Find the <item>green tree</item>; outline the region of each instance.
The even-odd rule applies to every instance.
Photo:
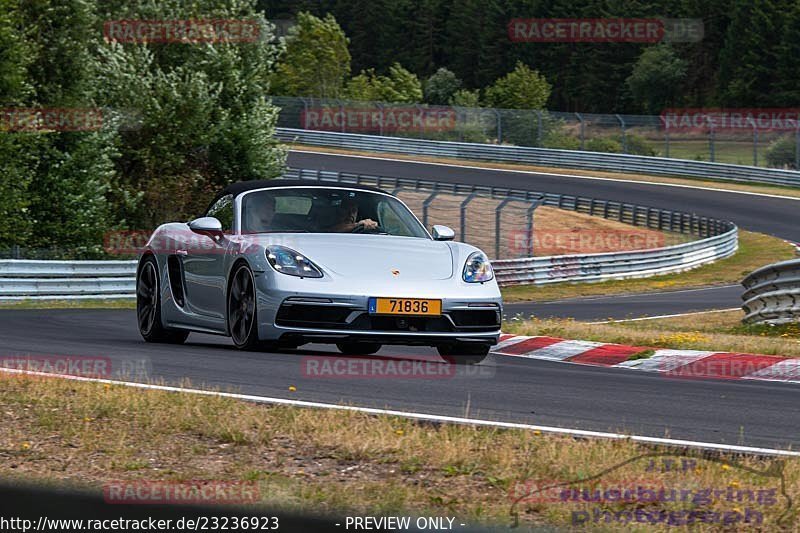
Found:
[[[461,89],[455,92],[454,92],[448,102],[451,105],[455,106],[476,108],[480,106],[480,91],[474,90]]]
[[[732,10],[732,19],[727,31],[724,47],[721,52],[719,60],[718,98],[720,104],[727,106],[770,105],[773,86],[776,80],[777,55],[785,12],[789,10],[792,0],[734,0]]]
[[[238,180],[272,178],[282,173],[286,153],[273,136],[278,111],[264,98],[278,51],[271,38],[271,27],[261,15],[255,13],[253,0],[202,0],[189,7],[177,0],[150,4],[146,16],[153,19],[199,18],[194,9],[220,19],[243,18],[254,20],[260,25],[262,34],[256,42],[243,43],[132,45],[110,42],[100,46],[94,64],[98,102],[118,108],[137,110],[138,126],[120,133],[119,157],[114,160],[122,175],[118,211],[136,227],[147,228],[171,219],[184,219],[196,215],[206,206],[209,196],[222,185]],[[130,12],[121,4],[107,18],[132,18],[140,11]],[[143,201],[133,207],[125,201],[144,192]]]
[[[781,40],[777,50],[777,75],[776,90],[774,94],[774,105],[781,106],[795,106],[800,100],[800,84],[798,84],[798,73],[800,73],[800,3],[794,3],[791,9],[785,16],[785,25]]]
[[[425,102],[437,105],[446,105],[455,92],[460,89],[462,83],[451,70],[441,67],[425,81],[424,88],[424,98]]]
[[[350,99],[402,103],[416,103],[422,101],[422,85],[417,76],[404,68],[399,64],[395,63],[389,69],[389,73],[385,76],[376,74],[373,68],[363,72],[352,78],[347,85],[347,95]]]
[[[286,50],[277,65],[275,74],[272,78],[272,93],[293,96],[308,96],[326,98],[336,98],[340,96],[346,79],[350,73],[350,54],[348,50],[348,40],[333,15],[329,14],[322,19],[306,12],[300,12],[297,17],[297,24],[290,29],[286,42]]]
[[[493,85],[487,88],[485,92],[485,100],[488,105],[493,107],[515,109],[541,109],[545,107],[551,92],[551,86],[539,72],[531,69],[525,64],[518,62],[514,70],[505,76],[495,81]]]
[[[675,97],[679,93],[680,83],[685,79],[687,72],[687,62],[679,58],[671,47],[667,45],[659,45],[645,49],[641,55],[626,83],[633,96],[646,112],[650,114],[658,114],[666,106],[674,103]]]

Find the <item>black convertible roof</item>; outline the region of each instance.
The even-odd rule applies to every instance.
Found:
[[[229,185],[218,194],[217,198],[230,194],[235,197],[244,192],[258,189],[284,187],[301,186],[318,186],[328,188],[342,188],[355,189],[373,192],[385,192],[380,189],[369,186],[336,182],[309,180],[300,180],[274,179],[272,180],[258,180],[237,182]]]

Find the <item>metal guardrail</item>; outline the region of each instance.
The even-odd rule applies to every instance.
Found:
[[[683,271],[733,255],[738,248],[738,228],[731,222],[691,214],[605,200],[500,187],[444,183],[417,179],[388,177],[326,171],[290,169],[286,175],[291,178],[373,185],[389,189],[410,189],[422,191],[435,191],[463,195],[481,194],[496,198],[512,198],[615,220],[633,225],[700,236],[701,240],[656,249],[626,252],[538,257],[492,261],[499,282],[504,286],[518,284],[543,284],[561,282],[584,282],[650,276]]]
[[[0,260],[0,299],[11,300],[46,298],[80,299],[85,298],[129,298],[135,296],[135,283],[136,261],[49,261],[27,260]]]
[[[800,259],[768,265],[757,270],[746,277],[742,283],[746,290],[742,297],[744,301],[743,308],[745,312],[744,322],[750,324],[762,323],[771,324],[781,324],[793,322],[800,322]]]
[[[761,168],[727,164],[644,156],[487,144],[468,143],[319,131],[287,128],[277,128],[276,137],[285,142],[358,150],[452,158],[483,161],[513,162],[550,167],[683,177],[694,177],[746,183],[756,183],[800,187],[800,172],[786,170]]]
[[[479,196],[528,202],[532,205],[545,205],[619,221],[632,225],[699,236],[699,240],[667,247],[640,251],[537,257],[493,261],[498,281],[502,285],[568,282],[584,282],[648,276],[677,272],[728,257],[738,249],[738,229],[733,223],[692,214],[599,199],[490,186],[458,184],[412,179],[299,169],[288,169],[286,177],[307,180],[370,184],[392,190],[406,189],[462,195],[466,198]],[[0,299],[69,298],[130,298],[135,296],[135,279],[136,261],[56,261],[0,260]]]

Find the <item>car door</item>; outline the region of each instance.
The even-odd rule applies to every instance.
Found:
[[[194,233],[189,230],[191,234],[185,250],[175,250],[181,259],[184,272],[187,306],[191,312],[215,318],[225,318],[225,271],[226,257],[232,245],[230,238],[233,225],[234,210],[232,194],[219,199],[210,207],[205,216],[217,218],[222,223],[223,236]]]

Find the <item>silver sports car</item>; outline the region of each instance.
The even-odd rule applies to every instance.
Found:
[[[137,276],[137,315],[140,332],[146,341],[182,343],[191,331],[230,336],[237,347],[244,349],[269,349],[292,348],[311,342],[335,343],[341,352],[349,354],[373,354],[386,344],[435,346],[442,356],[466,363],[481,362],[500,334],[502,307],[500,292],[487,256],[476,247],[453,241],[454,232],[446,226],[433,226],[431,235],[401,200],[381,190],[365,186],[301,181],[273,180],[241,182],[229,186],[219,193],[203,216],[188,223],[171,223],[160,226],[150,238],[140,258]]]

